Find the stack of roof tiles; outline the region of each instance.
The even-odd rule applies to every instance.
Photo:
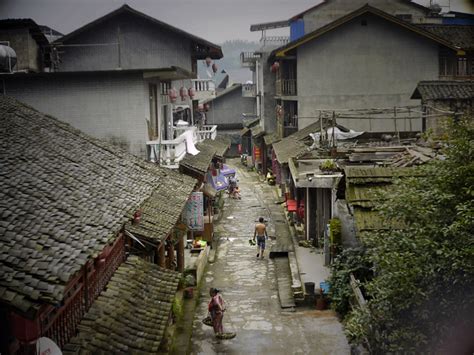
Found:
[[[214,157],[222,158],[230,145],[230,139],[227,137],[223,137],[219,136],[214,140],[206,140],[198,144],[197,144],[196,148],[200,151],[197,155],[193,155],[187,154],[180,163],[180,169],[188,169],[198,173],[203,176],[207,171],[211,162]]]
[[[177,289],[180,275],[176,272],[162,268],[133,256],[118,268],[108,285],[106,291],[102,293],[85,316],[79,326],[79,334],[70,341],[63,349],[63,354],[84,353],[157,353],[167,327],[174,297]]]
[[[124,224],[141,205],[156,191],[173,191],[174,198],[170,200],[169,193],[162,198],[163,203],[171,203],[184,205],[193,186],[193,179],[146,162],[106,143],[90,137],[66,124],[39,112],[11,98],[1,96],[0,101],[0,253],[0,300],[24,312],[34,313],[43,302],[58,303],[63,299],[65,285],[85,264],[87,260],[96,257],[106,245],[112,243]],[[165,229],[171,226],[172,216],[166,216]],[[180,211],[174,212],[177,219]]]

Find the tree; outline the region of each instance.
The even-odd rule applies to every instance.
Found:
[[[449,353],[472,352],[474,327],[474,135],[472,120],[453,125],[444,147],[445,160],[435,160],[419,168],[419,176],[396,180],[394,190],[385,195],[379,209],[384,218],[402,221],[404,228],[399,230],[380,231],[367,235],[363,241],[369,259],[375,268],[375,276],[364,284],[369,299],[367,310],[354,310],[346,318],[347,335],[354,341],[365,341],[373,353],[402,352],[432,352]]]

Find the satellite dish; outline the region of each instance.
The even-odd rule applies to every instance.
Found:
[[[40,355],[62,355],[62,353],[60,349],[56,343],[52,340],[50,338],[44,337],[40,337],[42,338],[39,338],[36,344],[36,353]]]

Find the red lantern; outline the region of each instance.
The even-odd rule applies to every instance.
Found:
[[[182,87],[181,87],[179,92],[182,100],[183,102],[187,97],[187,92],[186,88]]]
[[[195,95],[195,91],[193,87],[190,87],[188,90],[188,94],[191,99],[193,99],[193,98]]]
[[[209,57],[207,57],[205,58],[205,62],[207,66],[208,67],[209,67],[212,61],[213,60]]]
[[[275,73],[279,70],[279,66],[280,66],[279,62],[274,62],[271,67],[271,72]]]
[[[168,94],[170,102],[175,102],[177,98],[177,93],[176,89],[172,88],[168,90]]]
[[[139,224],[141,220],[142,215],[142,211],[140,209],[136,211],[133,216],[133,224]]]
[[[214,73],[216,73],[218,69],[217,65],[214,63],[212,65],[212,69]]]

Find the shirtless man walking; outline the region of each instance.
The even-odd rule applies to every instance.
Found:
[[[254,242],[256,237],[257,239],[257,250],[258,248],[257,258],[259,257],[263,258],[264,256],[265,244],[266,238],[268,238],[266,227],[264,223],[264,218],[260,217],[259,222],[255,225],[254,236],[253,238]]]

